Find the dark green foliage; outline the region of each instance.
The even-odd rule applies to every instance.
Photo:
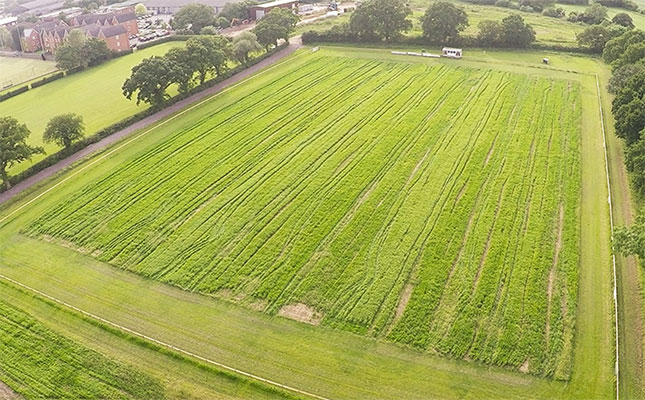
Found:
[[[56,56],[57,66],[62,69],[67,70],[81,69],[90,66],[97,65],[112,57],[112,53],[108,48],[105,42],[96,38],[87,38],[83,32],[79,30],[73,30],[65,41],[56,52]]]
[[[192,3],[181,8],[174,16],[172,22],[172,27],[176,30],[189,30],[195,33],[199,33],[204,26],[214,25],[215,21],[215,15],[213,9],[209,6],[198,3]]]
[[[54,116],[48,123],[43,136],[43,140],[46,144],[52,142],[61,147],[68,148],[75,142],[83,138],[84,134],[84,126],[83,119],[81,116],[71,113]]]
[[[459,33],[465,29],[468,25],[468,17],[465,11],[453,3],[444,1],[431,3],[422,18],[423,36],[427,38],[432,42],[443,44],[454,38],[458,37]]]
[[[249,6],[257,4],[256,1],[248,1],[236,2],[230,2],[226,3],[222,9],[217,15],[219,17],[223,17],[230,23],[233,19],[244,20],[249,18]]]
[[[633,64],[627,64],[617,68],[613,68],[612,75],[609,81],[608,88],[609,93],[616,94],[624,87],[627,81],[637,74],[645,71],[645,58]]]
[[[29,86],[22,86],[20,87],[12,90],[0,95],[0,102],[20,94],[25,92],[29,90]]]
[[[556,18],[560,18],[565,16],[565,10],[559,7],[550,7],[543,10],[542,14],[545,16]]]
[[[126,98],[131,99],[133,94],[137,93],[136,101],[138,105],[142,101],[158,108],[168,97],[166,90],[175,80],[177,66],[165,57],[154,56],[145,59],[139,64],[132,68],[132,73],[130,77],[126,79],[122,87],[122,92]]]
[[[588,27],[583,31],[576,35],[576,39],[580,45],[588,47],[592,50],[597,53],[602,53],[604,47],[606,43],[610,38],[610,34],[608,30],[604,27],[599,25],[594,25],[589,27]]]
[[[635,27],[633,20],[629,14],[625,13],[617,13],[612,19],[612,23],[626,27],[631,29]]]
[[[259,21],[253,31],[256,36],[258,42],[268,50],[270,46],[275,46],[277,47],[279,39],[283,39],[287,42],[290,35],[293,31],[299,19],[291,10],[282,8],[274,8]]]
[[[611,64],[615,69],[623,65],[629,64],[629,62],[625,56],[628,48],[640,45],[645,42],[645,32],[641,30],[629,30],[620,36],[612,39],[606,43],[605,47],[603,50],[603,58],[606,63]],[[637,60],[631,61],[636,63]]]
[[[621,227],[616,230],[613,237],[617,250],[624,255],[637,255],[641,260],[645,260],[645,215],[640,214],[633,225],[629,227]],[[638,172],[645,173],[645,169]]]
[[[159,382],[132,367],[120,364],[109,359],[97,352],[84,347],[50,330],[24,312],[0,300],[0,376],[0,380],[22,395],[28,398],[95,398],[106,399],[119,398],[142,399],[161,399],[165,397],[163,388]]]
[[[590,6],[582,13],[578,13],[574,11],[569,14],[568,20],[572,22],[582,22],[588,24],[601,24],[607,17],[607,8],[598,3],[595,3]]]
[[[64,72],[61,71],[48,76],[43,78],[38,81],[32,82],[30,85],[32,89],[41,86],[45,84],[61,78],[65,76]]]
[[[641,70],[628,79],[612,101],[612,112],[614,113],[615,121],[616,135],[624,139],[628,146],[637,142],[641,137],[641,132],[645,127],[645,71]]]
[[[0,176],[3,181],[4,188],[8,190],[11,186],[7,172],[7,169],[20,162],[31,159],[31,156],[35,154],[44,153],[43,147],[30,146],[25,142],[31,133],[25,124],[20,124],[15,118],[9,117],[0,117]]]
[[[402,32],[406,31],[412,28],[412,22],[407,18],[412,12],[410,8],[400,0],[369,0],[362,3],[352,14],[350,18],[350,28],[359,38],[375,40],[390,40],[400,36]]]

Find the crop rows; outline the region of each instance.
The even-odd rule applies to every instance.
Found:
[[[19,309],[0,301],[0,380],[8,385],[26,398],[86,398],[112,399],[137,398],[164,399],[163,387],[150,377],[132,368],[117,363],[103,356],[51,331]]]
[[[312,56],[310,61],[227,106],[214,107],[213,112],[49,210],[30,226],[28,234],[69,242],[113,265],[190,290],[223,295],[273,314],[286,305],[304,303],[322,316],[321,323],[458,357],[525,368],[534,373],[565,378],[569,375],[577,293],[580,115],[579,87],[566,82],[493,71]]]

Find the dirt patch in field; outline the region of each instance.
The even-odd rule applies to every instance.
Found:
[[[398,305],[395,312],[395,315],[390,326],[390,331],[396,324],[399,321],[403,314],[411,297],[414,287],[415,286],[408,282],[405,286],[403,291],[400,297]]]
[[[94,254],[91,250],[86,248],[75,245],[73,242],[55,238],[49,235],[42,235],[41,238],[42,240],[47,242],[56,244],[58,245],[86,255],[91,253]],[[101,255],[100,251],[98,254]]]
[[[528,359],[526,359],[526,361],[519,367],[519,371],[523,373],[529,373],[530,369],[530,364]]]
[[[16,393],[8,386],[1,381],[0,382],[0,400],[14,400],[22,398]]]
[[[319,325],[322,320],[323,315],[312,308],[303,303],[296,303],[283,306],[278,313],[278,315],[301,322],[313,325]]]

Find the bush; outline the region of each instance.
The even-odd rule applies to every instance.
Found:
[[[49,76],[45,77],[40,80],[34,82],[30,85],[32,89],[41,86],[45,84],[61,78],[65,76],[64,72],[61,71]]]
[[[559,18],[565,16],[565,10],[561,8],[550,7],[542,11],[543,15],[548,17]]]
[[[498,0],[495,2],[495,6],[499,7],[508,8],[512,8],[512,7],[514,3],[510,0]]]
[[[0,96],[0,102],[25,92],[29,90],[29,86],[23,86],[18,88],[1,95]]]

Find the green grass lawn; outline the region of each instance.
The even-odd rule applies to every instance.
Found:
[[[4,57],[0,56],[0,90],[7,86],[14,85],[29,81],[35,78],[49,73],[56,70],[56,63],[52,61],[44,61],[39,59],[35,59],[14,57]],[[3,108],[7,103],[8,102],[3,102]]]
[[[131,68],[147,57],[164,54],[172,47],[184,45],[180,42],[170,42],[151,47],[107,62],[103,64],[55,81],[9,99],[1,103],[0,114],[11,116],[26,124],[31,131],[28,142],[33,145],[42,145],[42,135],[48,121],[54,116],[69,112],[77,113],[84,118],[86,134],[91,134],[107,126],[146,108],[145,103],[137,107],[135,102],[126,99],[121,92],[121,86],[130,73]],[[46,156],[44,155],[35,155],[30,162],[23,162],[10,170],[10,174],[16,174]],[[50,154],[60,149],[54,144],[44,144],[46,152]]]
[[[576,313],[571,378],[567,383],[523,374],[470,361],[453,360],[323,326],[316,327],[252,311],[227,302],[193,294],[120,271],[90,256],[72,236],[62,238],[66,247],[20,234],[52,206],[81,193],[91,193],[102,180],[125,165],[133,165],[169,147],[182,133],[205,123],[217,123],[224,113],[213,115],[213,110],[231,108],[264,86],[275,84],[286,69],[305,68],[313,57],[304,50],[266,72],[228,90],[181,116],[161,123],[159,129],[147,130],[69,171],[42,188],[5,207],[0,217],[0,272],[93,313],[181,347],[283,383],[333,398],[521,397],[542,398],[613,398],[613,333],[608,219],[602,143],[594,74],[604,69],[595,59],[547,52],[513,52],[469,50],[463,60],[437,60],[396,56],[383,49],[331,47],[324,46],[317,56],[349,57],[348,64],[358,59],[372,62],[397,61],[411,71],[451,69],[462,66],[473,68],[475,76],[511,73],[528,75],[526,82],[568,81],[580,88],[580,98],[569,105],[581,108],[581,181],[578,299]],[[227,161],[212,146],[208,152],[194,156],[190,164],[179,163],[178,167]],[[553,62],[546,67],[539,62],[547,53]],[[234,212],[223,221],[237,224]],[[121,203],[117,192],[110,202],[116,206]],[[173,158],[157,165],[170,168]],[[299,117],[292,112],[284,122]],[[387,130],[374,130],[375,137]],[[192,190],[190,185],[176,194]],[[30,203],[40,192],[41,197]],[[158,212],[170,212],[159,207]]]

